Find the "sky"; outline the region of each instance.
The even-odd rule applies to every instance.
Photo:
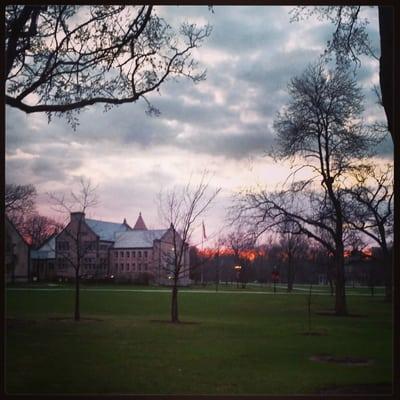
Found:
[[[51,206],[47,192],[67,193],[77,188],[81,176],[88,178],[98,187],[99,206],[88,211],[88,217],[121,223],[125,217],[132,227],[140,211],[148,228],[161,228],[156,201],[158,193],[186,183],[191,175],[194,182],[206,168],[211,176],[210,189],[222,188],[211,209],[203,217],[210,244],[226,225],[226,211],[231,204],[232,195],[243,188],[259,184],[274,189],[288,176],[288,166],[283,163],[276,164],[268,155],[275,137],[272,125],[276,114],[288,100],[286,87],[291,78],[302,73],[309,63],[316,61],[325,48],[334,28],[329,22],[311,18],[302,22],[290,22],[289,6],[215,6],[213,13],[205,6],[165,6],[156,8],[157,13],[175,27],[184,21],[202,24],[209,22],[213,28],[211,35],[193,55],[207,71],[207,79],[197,84],[186,79],[172,80],[163,85],[159,93],[152,94],[147,98],[161,111],[160,117],[149,116],[145,113],[146,105],[143,101],[114,108],[104,114],[102,106],[87,107],[79,116],[80,123],[75,132],[64,119],[54,118],[49,124],[45,114],[27,114],[7,106],[6,113],[6,183],[35,184],[38,193],[37,209],[42,214],[60,219]],[[375,59],[363,57],[361,67],[357,71],[357,78],[365,93],[365,121],[384,120],[383,109],[377,105],[372,89],[373,85],[379,83],[379,64]],[[379,56],[379,41],[377,7],[364,7],[362,13],[369,20],[368,31],[372,46]],[[389,140],[379,150],[378,159],[391,161],[393,149]],[[200,241],[201,230],[200,225],[193,236],[194,245]]]

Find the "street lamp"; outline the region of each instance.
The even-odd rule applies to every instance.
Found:
[[[234,268],[236,272],[237,288],[239,288],[239,280],[240,272],[242,268],[243,267],[239,265],[235,265],[237,266],[234,266]]]

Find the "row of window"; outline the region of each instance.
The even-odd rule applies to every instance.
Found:
[[[114,254],[115,258],[121,257],[122,259],[124,256],[128,258],[131,257],[135,258],[137,254],[138,259],[142,257],[142,251],[138,250],[139,251],[114,251]],[[148,251],[143,251],[143,257],[146,258],[148,257]]]
[[[116,258],[121,257],[121,258],[126,257],[128,258],[131,257],[135,258],[137,254],[138,259],[142,257],[142,251],[124,251],[120,250],[122,251],[114,251],[114,255]],[[57,244],[57,249],[60,251],[67,251],[70,249],[69,242],[67,241],[58,241]],[[83,246],[84,250],[96,250],[96,242],[84,242]],[[108,249],[108,245],[102,244],[100,246],[100,250],[106,250]],[[148,258],[148,251],[144,250],[146,251],[143,251],[143,256],[144,258]]]
[[[138,264],[137,269],[135,263],[131,264],[133,265],[120,263],[119,265],[118,263],[114,265],[114,271],[116,272],[121,271],[121,272],[125,271],[129,272],[130,271],[147,271],[148,269],[148,265],[146,264],[145,263],[142,267],[142,264]]]

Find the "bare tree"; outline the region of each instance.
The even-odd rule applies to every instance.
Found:
[[[25,219],[23,223],[21,232],[24,237],[30,244],[33,248],[37,248],[51,236],[56,233],[60,232],[63,226],[62,224],[51,218],[34,213],[30,215]]]
[[[26,185],[6,184],[5,187],[5,211],[8,215],[25,214],[33,212],[35,204],[35,199],[37,194],[36,190],[34,186],[30,184]]]
[[[133,103],[143,98],[149,106],[148,112],[157,112],[145,96],[153,91],[158,91],[161,85],[171,77],[185,76],[195,82],[205,79],[205,71],[200,71],[190,52],[196,48],[211,34],[210,25],[198,27],[194,24],[185,23],[180,26],[178,34],[163,18],[157,16],[152,5],[144,6],[104,5],[100,6],[62,5],[20,5],[10,4],[5,7],[6,37],[6,103],[27,113],[46,112],[50,118],[52,114],[64,115],[74,127],[77,122],[72,112],[94,104],[105,104],[105,109],[125,103]]]
[[[367,31],[368,20],[360,17],[361,6],[357,5],[349,6],[320,6],[316,7],[304,6],[300,6],[291,10],[293,20],[297,21],[302,18],[312,15],[316,15],[320,18],[330,21],[335,27],[331,40],[328,41],[325,56],[336,55],[336,60],[339,64],[348,65],[353,63],[357,66],[361,65],[360,56],[364,55],[370,56],[379,61],[379,75],[380,81],[381,103],[384,108],[387,119],[387,127],[394,141],[393,121],[394,116],[394,30],[396,14],[393,6],[388,5],[386,6],[382,5],[378,6],[379,29],[380,35],[380,56],[378,59],[377,51],[372,48]]]
[[[346,210],[345,215],[346,223],[356,230],[364,234],[378,244],[381,250],[385,274],[385,298],[387,302],[392,300],[391,258],[388,241],[392,237],[393,231],[393,166],[388,164],[382,169],[372,164],[364,164],[354,168],[350,175],[351,183],[344,191],[346,195]]]
[[[251,251],[253,251],[255,247],[255,237],[254,232],[245,229],[244,225],[237,224],[233,227],[233,231],[224,238],[222,240],[224,247],[232,253],[235,262],[237,287],[241,284],[242,288],[245,288],[248,278],[250,263],[249,257]]]
[[[190,241],[199,219],[207,210],[211,205],[213,201],[220,191],[219,188],[208,194],[210,183],[207,172],[203,172],[198,184],[193,184],[189,181],[182,189],[175,188],[165,193],[161,192],[158,197],[158,206],[160,217],[165,223],[170,225],[170,233],[167,245],[167,250],[163,254],[172,283],[171,312],[171,322],[175,323],[179,323],[178,304],[178,285],[181,277],[189,275],[189,267],[185,261],[188,256],[188,250]]]
[[[74,317],[75,321],[80,321],[80,286],[81,268],[84,257],[93,250],[93,245],[92,241],[88,241],[86,237],[89,229],[84,222],[85,214],[89,209],[94,207],[98,204],[98,200],[96,192],[97,188],[93,186],[90,180],[81,178],[80,183],[80,189],[76,192],[71,191],[69,199],[64,195],[60,196],[54,193],[50,193],[49,195],[54,204],[55,210],[71,216],[71,220],[59,236],[64,235],[66,240],[62,243],[68,243],[67,248],[57,248],[57,254],[71,266],[73,267],[75,274],[75,300]]]
[[[309,66],[301,76],[293,78],[288,87],[290,98],[289,105],[275,118],[274,127],[278,136],[278,146],[273,155],[279,160],[290,160],[295,171],[291,174],[292,180],[288,188],[271,194],[263,189],[245,194],[248,204],[246,211],[255,210],[259,222],[269,221],[268,226],[281,228],[284,223],[291,221],[290,232],[297,234],[301,233],[323,245],[333,255],[335,268],[335,312],[339,315],[347,315],[345,291],[344,256],[344,221],[341,186],[343,177],[351,167],[355,158],[360,158],[371,152],[372,145],[378,140],[372,132],[367,131],[360,121],[360,116],[363,110],[361,90],[344,67],[338,67],[333,71],[326,71],[320,62]],[[295,181],[296,172],[306,168],[310,171],[310,178],[300,181]],[[317,230],[324,230],[328,239],[322,237]],[[300,166],[294,164],[298,159],[302,160]]]
[[[280,233],[280,237],[279,244],[282,250],[281,254],[286,264],[287,268],[287,291],[290,292],[293,290],[293,286],[295,278],[295,274],[296,260],[305,251],[307,247],[305,243],[305,239],[303,235],[294,233],[295,229],[289,225],[293,224],[290,220],[283,224],[282,228],[279,233]]]

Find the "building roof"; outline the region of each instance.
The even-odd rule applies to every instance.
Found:
[[[56,235],[53,235],[50,239],[45,242],[42,246],[35,250],[31,250],[31,258],[34,259],[55,259],[55,245]]]
[[[109,241],[115,241],[115,235],[119,232],[124,232],[129,231],[130,227],[122,223],[116,223],[97,220],[91,219],[85,219],[85,221],[90,228],[95,234],[99,236],[100,240]]]
[[[114,248],[148,248],[153,247],[153,241],[161,238],[168,231],[165,229],[149,230],[136,230],[121,232],[116,233],[115,239]]]
[[[141,215],[141,211],[133,228],[133,230],[147,230],[147,228]]]

